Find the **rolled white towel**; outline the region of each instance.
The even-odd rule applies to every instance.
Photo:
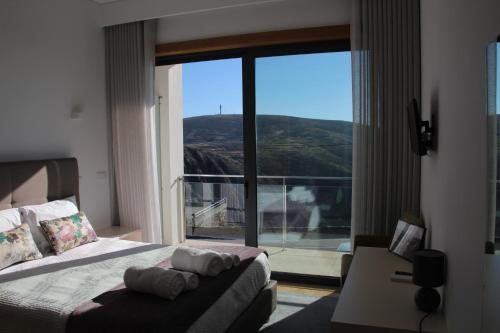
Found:
[[[226,270],[232,268],[233,264],[233,259],[231,255],[232,254],[224,253],[220,253],[221,258],[222,257],[224,265],[224,267]]]
[[[230,254],[233,264],[234,267],[235,265],[235,267],[240,265],[240,260],[239,256],[234,254]]]
[[[224,263],[222,258],[219,254],[205,250],[188,247],[178,247],[174,252],[171,259],[172,265],[174,269],[196,273],[205,276],[215,276],[224,270]]]
[[[199,279],[197,274],[189,272],[175,270],[178,272],[183,275],[184,278],[186,283],[186,290],[192,290],[197,288],[199,284]]]
[[[171,300],[175,299],[186,287],[186,282],[184,276],[179,272],[174,270],[157,267],[144,268],[136,267],[129,267],[124,274],[124,282],[126,287],[132,290],[155,295]]]
[[[228,253],[222,253],[212,250],[206,250],[209,252],[215,253],[221,256],[223,260],[224,264],[224,267],[226,270],[231,268],[234,266],[238,266],[240,263],[240,258],[236,255]]]

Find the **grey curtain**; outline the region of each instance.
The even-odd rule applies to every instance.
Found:
[[[107,84],[107,93],[112,132],[112,145],[114,173],[116,188],[116,199],[120,225],[128,226],[141,229],[145,242],[160,242],[162,238],[159,204],[154,115],[154,82],[156,27],[156,21],[148,21],[123,24],[105,28]]]
[[[351,31],[353,75],[353,155],[352,235],[363,234],[391,235],[398,220],[404,211],[419,213],[420,191],[420,159],[411,153],[406,112],[406,107],[414,97],[420,103],[421,90],[420,79],[420,6],[419,0],[355,0],[353,6],[353,19]]]

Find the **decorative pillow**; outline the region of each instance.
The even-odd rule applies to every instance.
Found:
[[[15,208],[11,208],[11,209],[0,210],[0,232],[6,231],[20,226],[21,224],[21,218],[19,209]]]
[[[19,262],[43,258],[35,243],[30,230],[29,225],[23,223],[19,227],[6,231],[0,233],[0,270]]]
[[[73,196],[61,200],[57,200],[38,205],[23,206],[19,209],[23,223],[28,223],[31,229],[32,234],[35,241],[42,254],[46,255],[51,252],[51,246],[40,229],[40,221],[56,219],[69,216],[78,213],[78,209],[75,203],[77,199]]]
[[[98,240],[95,232],[87,218],[83,212],[77,214],[48,221],[41,221],[40,225],[48,240],[52,248],[56,254],[60,254],[68,250],[87,243],[93,242]]]

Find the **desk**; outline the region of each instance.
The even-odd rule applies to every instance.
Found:
[[[385,248],[358,247],[351,264],[346,282],[341,292],[335,311],[331,320],[332,333],[374,332],[379,333],[403,333],[418,332],[418,326],[420,319],[426,314],[418,310],[414,302],[414,294],[418,287],[410,283],[391,281],[391,276],[396,270],[412,272],[412,264],[391,253]],[[444,315],[440,311],[426,318],[423,325],[423,332],[432,333],[443,333],[447,332]]]

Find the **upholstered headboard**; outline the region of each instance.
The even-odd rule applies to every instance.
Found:
[[[79,198],[79,177],[77,160],[74,158],[66,158],[64,159],[59,159],[36,161],[8,162],[0,163],[0,210],[34,204],[38,204],[75,195],[78,207],[80,203]]]

